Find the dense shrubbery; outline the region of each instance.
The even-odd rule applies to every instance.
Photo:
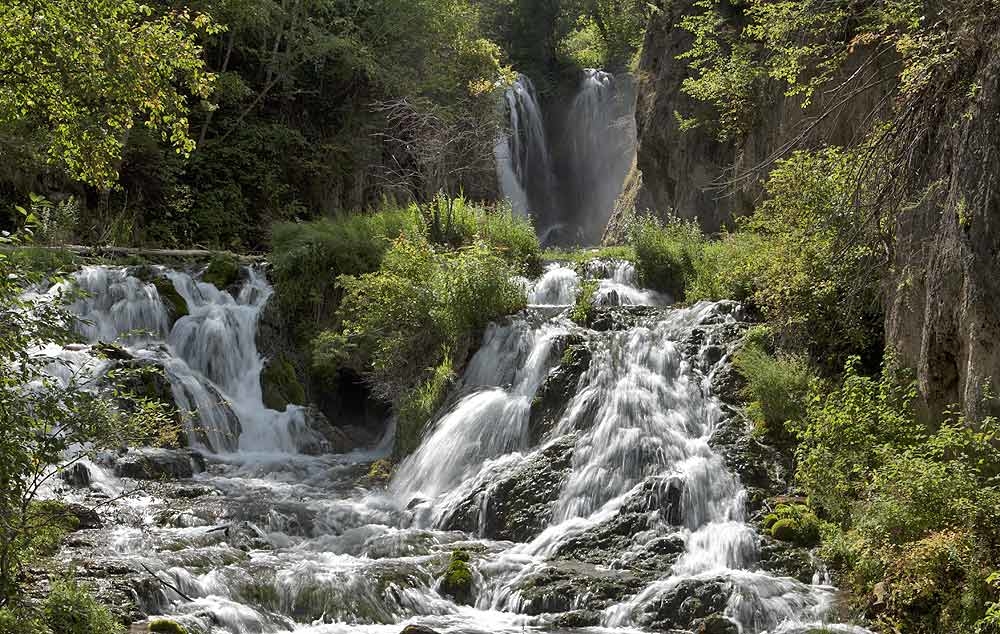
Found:
[[[398,454],[414,449],[420,429],[442,400],[453,373],[453,366],[463,362],[476,334],[490,321],[523,308],[527,298],[515,278],[520,269],[502,258],[498,251],[479,241],[454,252],[436,253],[428,241],[419,235],[396,239],[377,271],[356,276],[343,275],[337,280],[344,293],[337,315],[338,328],[322,332],[313,343],[313,364],[318,371],[329,375],[345,367],[366,378],[376,396],[397,406],[400,428]]]
[[[776,442],[785,442],[791,439],[788,426],[804,419],[810,387],[816,378],[806,358],[798,354],[780,353],[776,356],[771,354],[757,341],[750,339],[736,355],[733,360],[734,365],[747,382],[742,394],[748,402],[747,409],[759,432]]]
[[[668,294],[677,301],[684,301],[686,291],[696,275],[695,264],[701,253],[705,241],[696,223],[672,218],[662,225],[650,218],[636,225],[632,238],[635,250],[636,264],[640,283],[647,287]]]

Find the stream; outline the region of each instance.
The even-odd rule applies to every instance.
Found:
[[[261,271],[246,268],[236,289],[217,289],[189,270],[86,266],[74,278],[90,296],[74,304],[88,342],[118,341],[135,360],[162,366],[174,401],[186,413],[185,432],[192,452],[146,449],[103,455],[74,469],[51,494],[98,508],[101,527],[74,533],[60,557],[102,580],[104,591],[134,605],[135,614],[168,615],[194,634],[392,632],[412,623],[442,632],[605,631],[682,631],[707,633],[808,633],[838,615],[836,591],[817,569],[810,582],[769,570],[762,554],[762,538],[749,522],[747,491],[712,439],[729,416],[712,389],[745,323],[740,305],[724,301],[671,308],[669,298],[637,287],[635,271],[628,262],[591,262],[581,276],[599,280],[596,317],[588,329],[569,321],[568,310],[580,288],[581,274],[569,265],[551,264],[540,278],[526,284],[530,308],[488,328],[446,404],[427,428],[418,450],[398,465],[388,484],[367,477],[370,463],[391,453],[392,424],[382,441],[363,451],[331,454],[323,433],[297,405],[278,412],[264,407],[260,383],[263,362],[255,341],[258,318],[273,291]],[[46,348],[57,376],[86,369],[99,376],[110,362],[93,356],[88,345]],[[468,553],[473,582],[466,596],[450,597],[442,589],[442,575],[456,549]],[[188,314],[175,318],[160,294],[165,279],[184,301]],[[824,631],[861,634],[864,628],[826,623]]]

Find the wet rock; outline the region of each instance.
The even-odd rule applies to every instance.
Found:
[[[591,329],[600,332],[626,330],[632,328],[643,318],[656,314],[658,308],[642,306],[616,306],[614,307],[596,307],[590,325]]]
[[[244,522],[236,522],[225,527],[224,534],[228,543],[235,548],[244,551],[271,549],[271,545],[263,531],[252,523],[243,521]]]
[[[552,621],[553,626],[557,628],[573,628],[592,627],[600,625],[601,619],[601,613],[591,610],[575,610],[557,615]]]
[[[707,622],[709,627],[719,627],[723,625],[716,619],[709,621],[709,617],[720,616],[726,606],[732,590],[731,584],[723,578],[716,579],[685,579],[669,589],[647,606],[640,618],[641,624],[657,629],[684,629],[700,631],[701,626]],[[707,630],[711,632],[728,632],[724,630]]]
[[[763,505],[764,501],[787,490],[789,477],[793,470],[791,457],[771,446],[762,443],[754,434],[752,425],[741,412],[731,407],[723,408],[727,416],[719,423],[708,443],[722,456],[729,470],[739,476],[740,480],[747,492],[748,504],[751,511],[758,511]]]
[[[229,253],[220,252],[213,255],[205,271],[202,273],[201,280],[212,285],[221,290],[228,290],[237,285],[240,279],[240,267],[239,262],[235,256]]]
[[[260,376],[263,404],[270,409],[282,411],[290,404],[302,405],[306,403],[305,389],[296,375],[294,367],[290,361],[282,354],[275,358],[267,360]]]
[[[401,632],[401,634],[439,634],[435,630],[421,625],[407,625]]]
[[[609,569],[577,561],[557,560],[546,563],[543,568],[528,575],[515,587],[522,600],[521,612],[531,615],[546,613],[564,613],[576,610],[599,611],[638,591],[644,582],[630,571]]]
[[[65,513],[74,519],[78,530],[96,529],[103,527],[103,523],[98,513],[95,509],[76,503],[66,503],[63,507]]]
[[[60,474],[61,479],[71,486],[75,487],[84,488],[88,487],[91,483],[91,477],[90,472],[86,465],[79,463],[75,463],[70,468],[63,470]]]
[[[528,542],[548,526],[552,503],[557,499],[570,470],[576,435],[567,435],[555,440],[526,458],[522,463],[502,477],[470,493],[443,522],[444,529],[477,533],[482,529],[483,536],[493,539]],[[481,503],[485,496],[486,504]]]
[[[159,276],[152,279],[151,282],[155,287],[163,305],[167,308],[167,312],[170,318],[170,324],[171,328],[177,320],[188,315],[189,311],[186,301],[183,296],[179,293],[171,280],[164,276]]]
[[[455,549],[452,553],[448,566],[443,573],[440,586],[442,594],[452,598],[456,603],[469,605],[473,603],[472,585],[473,581],[472,571],[469,565],[469,552]]]
[[[759,568],[775,575],[794,578],[804,583],[811,583],[816,566],[809,549],[775,539],[762,534],[759,539],[758,548],[759,555],[758,564]]]
[[[204,470],[204,459],[199,453],[188,450],[180,450],[157,448],[139,448],[128,450],[125,454],[116,458],[114,462],[114,471],[116,476],[144,480],[183,479],[191,478],[195,472]]]
[[[680,526],[683,522],[683,513],[682,502],[684,482],[680,478],[673,476],[653,476],[646,479],[641,486],[622,506],[622,513],[647,513],[655,511],[662,520],[673,526]]]
[[[740,630],[738,625],[731,620],[720,615],[712,615],[702,620],[697,629],[697,634],[738,634]]]
[[[552,369],[539,389],[532,403],[528,427],[529,431],[529,442],[531,446],[537,445],[558,421],[575,394],[580,378],[590,365],[592,354],[583,336],[569,336],[562,347],[560,364]]]

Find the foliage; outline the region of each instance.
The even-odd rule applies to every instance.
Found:
[[[455,253],[436,254],[424,238],[399,238],[386,255],[378,271],[357,276],[341,276],[337,281],[345,294],[338,313],[342,331],[324,333],[315,342],[314,363],[328,370],[343,361],[366,376],[379,396],[393,403],[415,385],[419,384],[444,357],[445,348],[457,350],[469,345],[465,339],[495,318],[521,309],[526,304],[523,291],[513,278],[517,271],[481,241]]]
[[[598,282],[594,280],[589,280],[582,283],[578,292],[575,303],[570,313],[570,319],[574,322],[585,327],[590,323],[594,309],[594,298],[599,286]]]
[[[542,251],[540,258],[543,262],[567,262],[575,264],[579,270],[585,270],[588,263],[594,260],[618,260],[634,262],[636,258],[635,249],[630,245],[620,245],[603,247],[596,249],[564,249],[556,247],[551,247]]]
[[[152,619],[149,624],[148,628],[149,632],[153,632],[163,634],[187,634],[187,629],[175,621],[168,619]]]
[[[636,265],[640,283],[649,288],[669,294],[675,301],[681,301],[685,299],[686,288],[695,275],[695,264],[703,245],[704,239],[696,223],[676,218],[670,218],[663,224],[652,218],[648,218],[634,226],[632,240],[636,256]]]
[[[762,525],[775,539],[786,541],[805,547],[813,546],[819,543],[821,522],[807,506],[800,504],[778,504],[772,512],[765,516]]]
[[[44,624],[40,618],[24,609],[15,610],[10,608],[0,608],[0,632],[7,634],[52,634],[51,630]]]
[[[239,262],[236,257],[228,253],[219,252],[212,255],[211,259],[201,278],[203,281],[223,290],[231,286],[238,280],[239,272]]]
[[[54,634],[123,634],[126,630],[112,615],[108,608],[98,603],[84,587],[71,580],[63,580],[54,583],[42,606],[46,621]]]
[[[802,442],[798,450],[797,484],[808,494],[810,509],[840,525],[840,531],[824,531],[823,556],[843,574],[861,607],[869,611],[879,625],[918,633],[990,631],[994,625],[990,611],[997,600],[997,590],[989,579],[989,571],[998,568],[997,521],[1000,516],[1000,451],[995,447],[1000,425],[993,417],[972,422],[954,413],[930,427],[919,421],[912,405],[916,390],[907,372],[893,369],[890,357],[880,378],[861,376],[858,359],[849,359],[841,386],[825,393],[816,386],[805,421],[796,430]]]
[[[413,388],[401,398],[398,408],[396,435],[394,453],[398,458],[413,452],[419,445],[424,428],[445,401],[448,391],[455,381],[455,374],[450,352],[444,350],[442,360],[433,370],[430,377],[421,384]]]
[[[805,418],[807,400],[811,385],[816,379],[807,359],[799,355],[787,354],[770,355],[759,343],[753,342],[743,346],[733,359],[734,366],[747,382],[742,393],[749,403],[748,412],[759,431],[773,441],[787,441],[791,438],[788,429]]]
[[[207,15],[180,10],[154,14],[153,9],[132,0],[118,1],[99,0],[34,3],[14,0],[0,6],[0,61],[0,128],[6,137],[47,155],[49,161],[63,167],[72,177],[104,187],[112,186],[116,177],[116,164],[122,153],[123,139],[137,119],[150,128],[159,130],[163,139],[181,153],[193,151],[195,142],[188,136],[188,114],[191,97],[204,98],[210,94],[213,76],[205,70],[197,35],[219,32]]]

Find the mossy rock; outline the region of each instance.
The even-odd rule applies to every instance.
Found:
[[[391,478],[392,474],[392,463],[387,459],[381,459],[375,461],[370,465],[367,477],[370,481],[376,484],[383,485],[387,484]]]
[[[163,634],[189,634],[186,628],[174,621],[169,619],[156,619],[149,622],[148,631]]]
[[[218,253],[213,255],[206,269],[202,275],[202,281],[211,284],[217,288],[223,290],[232,286],[238,281],[239,275],[239,263],[236,257],[227,253]]]
[[[469,559],[469,553],[462,550],[454,550],[452,554],[449,564],[444,572],[441,587],[442,593],[453,598],[459,604],[472,604],[472,589],[473,577],[471,569],[468,563]]]
[[[812,523],[807,521],[801,521],[789,518],[783,518],[775,521],[770,528],[770,532],[772,537],[778,540],[787,542],[801,546],[815,546],[819,541],[819,536],[818,527]]]
[[[268,362],[261,374],[261,383],[263,402],[266,407],[275,410],[284,410],[288,404],[304,405],[306,401],[305,389],[298,379],[293,366],[285,357],[279,357]]]
[[[176,289],[171,280],[165,277],[156,277],[150,281],[157,290],[159,297],[170,313],[172,320],[171,324],[177,320],[189,314],[189,310],[186,301]]]

